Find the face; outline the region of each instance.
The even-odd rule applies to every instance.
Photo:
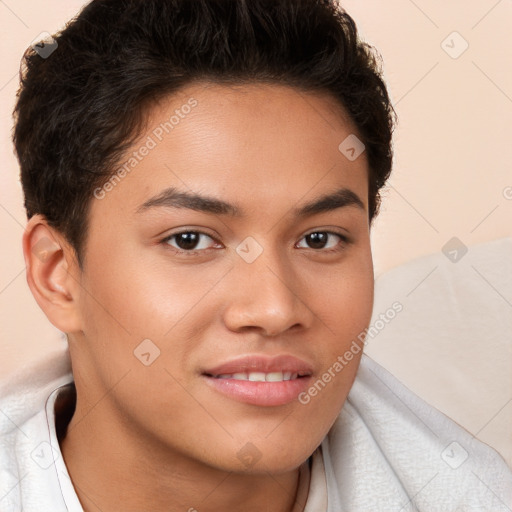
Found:
[[[233,87],[198,82],[152,107],[146,131],[118,166],[123,169],[92,198],[84,266],[78,277],[82,286],[78,304],[82,330],[70,334],[72,360],[78,395],[77,413],[86,414],[102,396],[102,407],[96,409],[97,421],[108,422],[114,439],[125,439],[154,456],[239,472],[284,472],[299,466],[318,446],[338,415],[355,377],[361,352],[354,350],[351,362],[335,365],[369,323],[373,304],[373,275],[368,222],[368,169],[365,154],[349,159],[338,149],[341,142],[357,132],[344,111],[329,96],[301,92],[286,86],[252,84]]]

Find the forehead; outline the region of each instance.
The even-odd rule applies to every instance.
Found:
[[[175,94],[161,99],[148,110],[146,130],[118,164],[117,169],[123,169],[122,176],[109,191],[108,202],[122,204],[124,212],[134,212],[150,198],[170,187],[185,191],[206,192],[212,197],[228,197],[237,204],[244,203],[247,209],[261,208],[261,201],[306,198],[343,186],[355,191],[367,207],[367,161],[364,152],[355,160],[347,158],[340,149],[343,142],[358,135],[355,126],[341,105],[328,94],[305,92],[288,86],[269,84],[224,85],[207,82],[190,84]]]

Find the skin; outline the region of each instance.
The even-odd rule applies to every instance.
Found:
[[[328,95],[295,90],[286,86],[253,83],[234,87],[198,82],[151,107],[146,131],[134,146],[136,150],[159,124],[193,96],[199,104],[102,199],[91,199],[84,266],[81,270],[67,241],[38,214],[29,221],[24,237],[28,284],[51,323],[68,334],[78,405],[60,448],[84,510],[109,512],[122,509],[127,512],[144,510],[161,511],[292,511],[297,488],[298,469],[321,442],[338,415],[353,382],[360,360],[361,352],[305,406],[297,400],[281,406],[264,407],[237,402],[206,385],[200,371],[239,356],[291,354],[312,364],[314,383],[369,325],[373,304],[373,273],[368,220],[368,166],[365,153],[352,162],[337,149],[342,140],[357,132],[344,110]],[[141,205],[170,186],[220,199],[237,205],[245,215],[238,218],[180,208],[154,207],[138,212]],[[364,207],[347,206],[300,219],[294,216],[293,209],[345,186],[360,197]],[[205,232],[194,255],[178,254],[180,239],[162,240],[179,231]],[[235,250],[250,235],[264,250],[252,263],[247,263]],[[143,339],[149,339],[161,353],[148,367],[133,354]],[[238,455],[250,443],[255,446],[260,460],[249,466]],[[324,246],[312,246],[306,234],[332,231]],[[34,246],[46,242],[46,258],[39,258]],[[345,243],[336,233],[349,237]]]

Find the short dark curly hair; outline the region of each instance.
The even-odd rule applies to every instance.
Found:
[[[390,175],[392,164],[392,134],[396,119],[382,75],[381,58],[374,48],[360,40],[355,22],[334,0],[93,0],[54,37],[58,47],[47,59],[32,46],[25,52],[14,118],[13,140],[21,169],[21,177],[28,219],[37,213],[44,215],[48,223],[63,234],[75,250],[80,264],[87,231],[88,209],[94,190],[108,181],[122,155],[141,134],[144,118],[150,104],[196,81],[205,80],[227,84],[258,82],[289,85],[303,91],[326,92],[339,101],[351,117],[365,146],[369,167],[369,223],[379,211],[381,189]]]

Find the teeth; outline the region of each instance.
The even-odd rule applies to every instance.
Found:
[[[216,376],[216,378],[223,379],[229,379],[250,381],[257,382],[278,382],[292,380],[298,378],[298,374],[289,372],[272,372],[268,373],[260,372],[239,372],[241,373],[227,374],[223,374]]]
[[[266,374],[266,379],[264,379],[268,382],[278,382],[283,380],[283,373],[281,372],[274,372]]]
[[[260,382],[265,382],[265,373],[261,372],[252,372],[248,374],[248,377],[249,381]]]

